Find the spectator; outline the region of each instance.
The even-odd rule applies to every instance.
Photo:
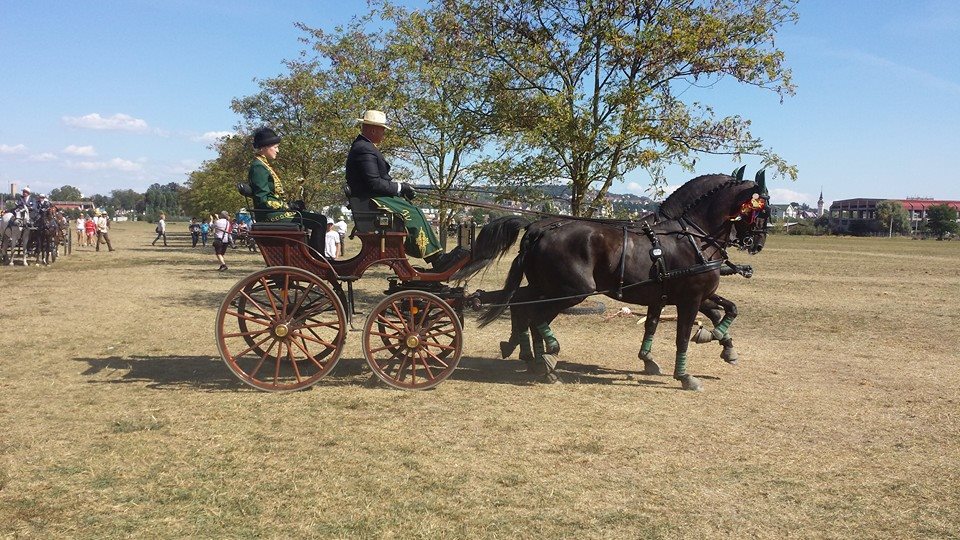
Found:
[[[199,241],[201,231],[201,227],[196,218],[191,218],[191,221],[188,227],[191,235],[192,242],[192,246],[194,249]]]
[[[99,217],[95,220],[97,229],[97,238],[96,251],[99,251],[101,242],[105,243],[110,252],[115,251],[111,244],[109,236],[109,230],[108,217],[106,212],[101,213],[97,212]]]
[[[338,233],[340,238],[340,243],[341,257],[345,251],[345,241],[347,229],[347,225],[342,216],[335,224]]]
[[[86,242],[84,245],[88,246],[92,246],[94,243],[94,237],[96,234],[96,224],[93,215],[87,217],[84,224],[86,237]]]
[[[213,245],[215,249],[215,254],[220,264],[219,271],[226,271],[228,267],[225,262],[224,255],[231,240],[229,214],[226,210],[220,213],[220,218],[213,222],[213,226],[214,236]]]
[[[206,221],[200,224],[200,234],[201,238],[202,246],[206,246],[208,236],[210,229],[210,222]]]
[[[77,245],[82,247],[85,234],[85,223],[86,219],[81,209],[81,212],[78,217],[76,221],[76,225]]]
[[[336,231],[334,223],[327,223],[327,231],[325,235],[325,248],[324,255],[329,259],[334,260],[340,257],[341,253],[341,246],[339,233]]]
[[[163,239],[163,244],[166,248],[168,246],[165,231],[166,230],[165,215],[164,213],[160,213],[158,222],[155,230],[157,234],[157,236],[154,240],[151,245],[155,245],[158,240],[162,237]]]

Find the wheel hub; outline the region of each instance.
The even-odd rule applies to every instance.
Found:
[[[273,333],[276,338],[283,338],[287,336],[289,332],[289,326],[286,324],[279,324],[273,328]]]
[[[420,343],[420,339],[419,335],[415,334],[410,334],[405,339],[405,344],[408,348],[413,349],[419,347]]]

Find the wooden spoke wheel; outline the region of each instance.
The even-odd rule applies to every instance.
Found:
[[[225,363],[240,380],[258,389],[275,392],[295,391],[309,387],[331,371],[339,360],[345,341],[347,325],[344,307],[328,284],[312,273],[295,267],[271,267],[254,273],[240,281],[229,291],[218,312],[216,332],[219,350]]]
[[[387,297],[372,310],[364,325],[363,340],[363,350],[368,363],[376,376],[389,385],[401,389],[426,389],[433,388],[452,374],[459,362],[462,353],[463,335],[461,323],[456,313],[447,302],[432,294],[421,291],[403,291]]]

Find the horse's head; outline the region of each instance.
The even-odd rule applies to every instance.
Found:
[[[756,175],[756,179],[754,183],[747,182],[745,188],[740,191],[731,210],[731,244],[736,245],[739,249],[747,251],[751,254],[755,254],[762,250],[767,235],[767,225],[770,219],[769,200],[769,194],[765,184],[765,173],[762,169]]]

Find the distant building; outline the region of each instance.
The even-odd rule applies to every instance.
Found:
[[[946,204],[960,212],[960,201],[940,200],[929,198],[886,199],[873,198],[855,198],[835,201],[830,205],[829,220],[831,230],[845,232],[858,229],[862,232],[867,230],[871,227],[882,229],[882,224],[877,223],[876,208],[877,204],[886,200],[892,200],[900,203],[908,213],[912,232],[918,232],[926,218],[926,210],[931,206]]]

